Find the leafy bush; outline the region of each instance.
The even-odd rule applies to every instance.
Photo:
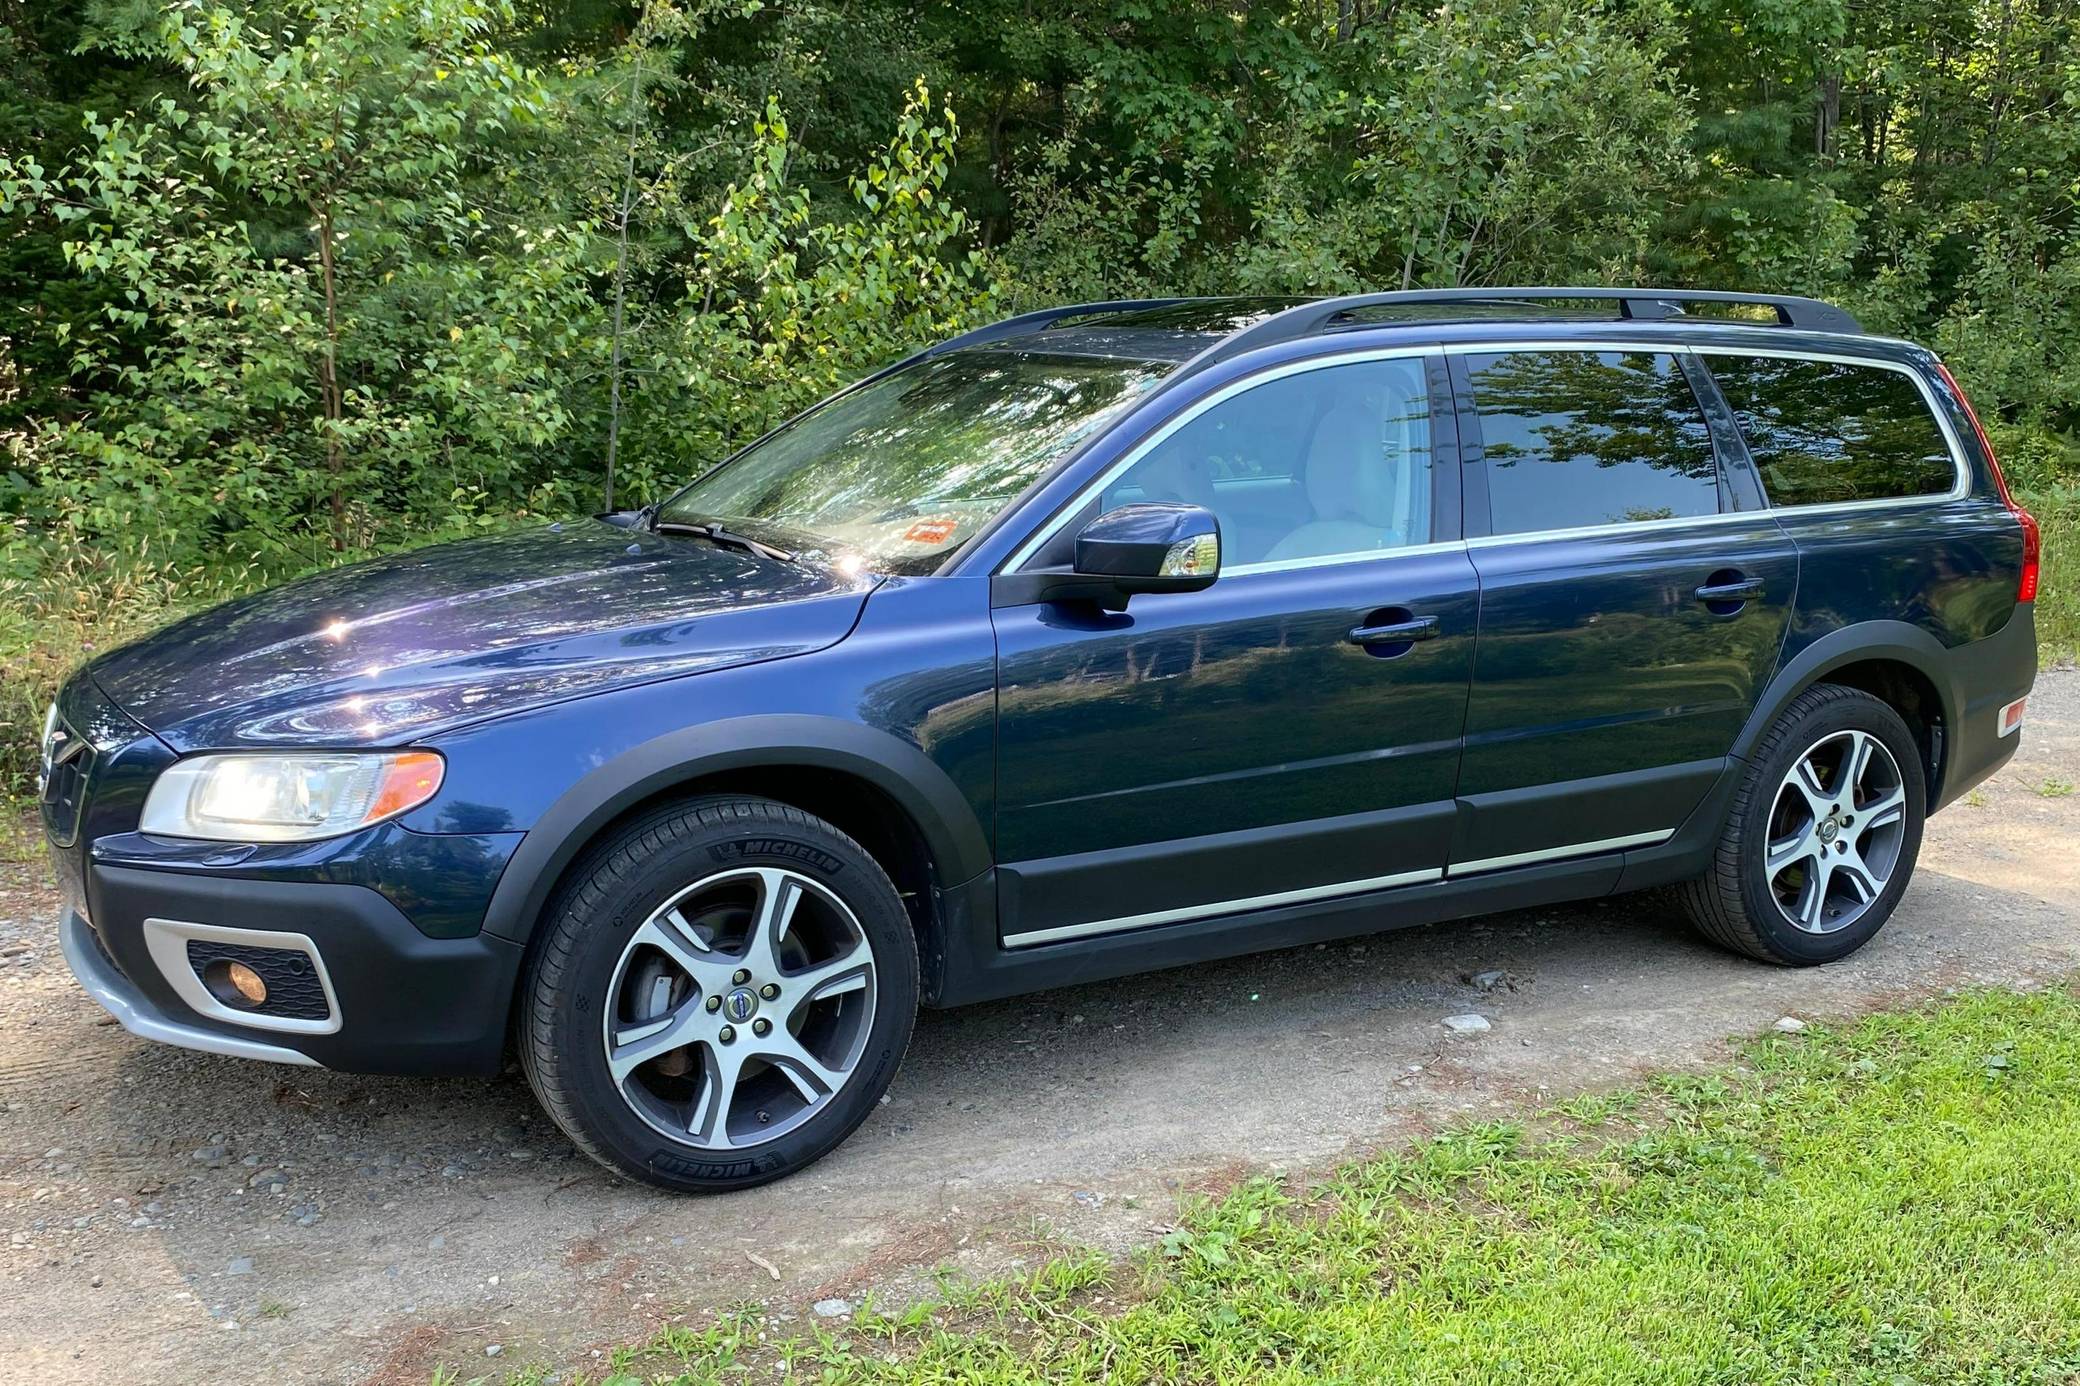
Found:
[[[794,145],[776,103],[752,124],[747,176],[722,188],[714,214],[675,229],[675,259],[639,286],[649,312],[610,318],[601,285],[622,271],[597,194],[618,176],[623,156],[580,127],[604,86],[554,80],[493,41],[516,22],[505,0],[293,0],[265,19],[219,0],[184,0],[111,47],[179,71],[189,91],[138,114],[86,117],[88,147],[55,172],[27,156],[0,159],[0,201],[11,214],[46,216],[63,230],[66,262],[112,290],[97,318],[54,327],[69,344],[82,407],[13,434],[13,571],[34,571],[74,542],[105,543],[177,564],[232,561],[276,572],[504,516],[581,509],[595,499],[609,377],[629,383],[624,408],[634,489],[655,492],[869,365],[986,313],[997,293],[987,261],[968,247],[965,214],[944,196],[958,125],[916,84],[887,144],[850,182],[847,216],[824,215],[787,176]],[[667,153],[643,188],[670,177]],[[648,119],[638,93],[626,119]]]

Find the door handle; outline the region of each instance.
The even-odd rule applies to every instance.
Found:
[[[1421,616],[1404,621],[1387,624],[1357,627],[1348,632],[1347,643],[1362,646],[1400,643],[1431,639],[1438,634],[1438,619],[1434,616]]]
[[[1709,603],[1742,603],[1762,595],[1765,584],[1758,577],[1722,583],[1701,585],[1695,590],[1695,595],[1698,600]]]

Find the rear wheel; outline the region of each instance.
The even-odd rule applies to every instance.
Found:
[[[701,1192],[747,1187],[792,1173],[828,1152],[864,1120],[892,1079],[914,1022],[918,988],[914,935],[896,890],[870,856],[833,826],[785,805],[759,799],[704,799],[681,804],[626,828],[588,855],[551,908],[529,975],[522,1061],[541,1104],[580,1148],[615,1170],[661,1187]]]
[[[1717,943],[1761,959],[1789,965],[1810,965],[1845,958],[1873,936],[1893,912],[1911,877],[1922,833],[1926,793],[1917,743],[1895,710],[1866,692],[1821,684],[1797,697],[1757,748],[1741,785],[1712,869],[1679,892],[1697,928]]]

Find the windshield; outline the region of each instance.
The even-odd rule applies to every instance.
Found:
[[[807,536],[886,572],[925,572],[977,531],[1046,469],[1172,368],[1168,363],[968,350],[932,358],[837,398],[686,487],[662,506],[659,523],[771,526]]]

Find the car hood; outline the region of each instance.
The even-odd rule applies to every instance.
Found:
[[[387,745],[544,703],[707,669],[803,653],[834,644],[852,628],[874,579],[586,520],[422,549],[324,572],[190,617],[95,660],[87,672],[112,701],[179,751],[242,745]]]

